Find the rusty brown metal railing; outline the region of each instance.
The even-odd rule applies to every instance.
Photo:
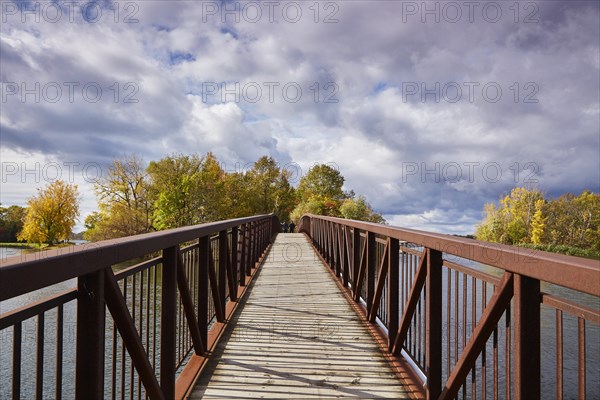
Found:
[[[542,398],[542,380],[553,385],[556,398],[600,398],[600,383],[586,356],[591,356],[586,336],[592,324],[595,330],[591,340],[598,341],[600,318],[600,262],[592,260],[485,242],[452,236],[330,217],[304,215],[298,230],[308,235],[317,251],[350,299],[354,301],[363,317],[385,344],[391,358],[404,368],[409,364],[424,399],[484,398],[528,400]],[[555,377],[541,377],[542,359],[555,364]],[[566,368],[566,345],[576,348],[568,362],[576,368]],[[567,334],[566,321],[576,326]],[[565,393],[565,386],[574,388],[574,393]],[[591,374],[593,381],[588,386],[585,378]],[[586,305],[574,298],[590,299]]]
[[[3,375],[9,382],[1,382],[14,399],[21,399],[23,384],[35,380],[34,394],[37,399],[71,397],[64,394],[65,381],[73,379],[73,394],[77,399],[131,398],[171,399],[185,397],[224,330],[226,324],[279,228],[279,223],[275,215],[263,215],[187,227],[8,258],[0,263],[0,302],[72,279],[77,279],[76,287],[0,314],[1,352],[4,359],[10,357],[9,372]],[[29,335],[25,328],[30,321],[35,321],[35,373],[27,373],[24,383],[22,360],[30,354],[23,349],[31,344],[24,339]],[[69,340],[65,309],[76,307],[75,340]],[[119,271],[112,269],[115,264],[157,254],[152,258]],[[65,359],[65,346],[73,346],[74,366]],[[52,332],[48,332],[47,317],[56,314]],[[56,337],[51,347],[47,339]],[[68,368],[73,375],[65,377]]]

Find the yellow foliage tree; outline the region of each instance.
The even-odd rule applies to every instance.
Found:
[[[79,197],[77,185],[71,185],[60,180],[50,183],[45,189],[38,189],[38,195],[33,197],[28,200],[28,206],[22,230],[18,235],[19,240],[24,240],[31,243],[44,243],[53,244],[59,241],[68,239],[79,215]]]
[[[546,217],[544,217],[542,209],[545,203],[544,200],[537,200],[535,204],[535,212],[531,224],[532,228],[531,241],[534,244],[542,244],[543,242],[546,221]]]

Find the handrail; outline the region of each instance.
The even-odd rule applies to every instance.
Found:
[[[113,265],[129,260],[182,243],[186,242],[243,224],[251,223],[266,217],[262,215],[185,227],[90,243],[23,255],[10,257],[0,262],[0,302],[4,300],[73,278],[100,270],[109,265]],[[20,279],[26,275],[26,280]],[[19,286],[13,283],[19,281]]]
[[[549,387],[541,388],[541,358],[556,363],[556,397],[561,400],[567,388],[580,398],[598,396],[597,389],[586,384],[586,363],[597,363],[597,348],[589,348],[586,338],[586,322],[593,330],[593,342],[599,334],[600,309],[576,302],[567,294],[555,295],[551,283],[579,295],[582,301],[597,305],[600,297],[600,262],[593,260],[486,242],[448,235],[332,217],[307,214],[301,218],[298,229],[311,239],[315,249],[348,297],[355,302],[365,322],[370,323],[389,357],[405,372],[408,364],[415,370],[412,379],[417,390],[423,388],[422,396],[431,399],[453,399],[461,396],[473,399],[480,397],[527,399],[540,399],[543,389],[545,397]],[[578,365],[577,380],[567,380],[564,358]],[[541,321],[542,306],[555,310],[555,326],[548,320]],[[577,341],[576,354],[568,353],[562,348],[565,340]],[[555,339],[555,355],[548,348],[541,349],[542,341],[546,347]]]
[[[26,334],[32,320],[37,324],[35,339],[36,352],[35,389],[28,380],[26,390],[35,391],[36,398],[52,397],[62,398],[64,388],[72,390],[78,399],[101,399],[105,397],[121,397],[161,399],[181,399],[189,392],[223,333],[225,327],[269,247],[280,226],[276,215],[269,214],[174,229],[8,258],[0,263],[0,302],[77,277],[77,287],[18,308],[0,315],[0,330],[4,340],[12,341],[12,372],[10,382],[0,382],[0,397],[8,396],[9,390],[13,398],[30,397],[33,393],[23,393],[21,374],[23,349],[33,345],[32,336]],[[161,255],[116,272],[111,267],[121,262],[157,253]],[[49,394],[44,374],[48,368],[55,370],[54,394]],[[69,330],[66,334],[76,334],[76,340],[65,340],[65,327],[73,322],[75,304],[76,308],[75,330]],[[55,330],[56,343],[48,347],[45,329]],[[75,380],[63,380],[63,368],[75,374]],[[55,326],[47,317],[56,314]],[[75,362],[66,362],[67,356],[75,358]]]
[[[596,260],[570,256],[533,249],[487,242],[450,235],[417,230],[333,217],[306,214],[305,217],[318,219],[332,222],[393,238],[417,244],[435,250],[503,269],[508,271],[579,291],[595,296],[600,296],[600,262]]]

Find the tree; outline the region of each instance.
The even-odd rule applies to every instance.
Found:
[[[166,229],[197,224],[200,220],[197,210],[199,206],[199,186],[202,161],[197,155],[190,156],[182,155],[173,155],[162,159],[157,162],[150,162],[147,171],[150,177],[152,197],[154,198],[154,226],[158,229]]]
[[[532,225],[531,244],[543,244],[545,226],[546,218],[544,217],[542,209],[544,205],[545,201],[541,199],[536,201],[535,208],[536,210],[533,217],[531,225]]]
[[[108,169],[108,173],[95,185],[95,189],[102,217],[95,225],[94,237],[105,239],[134,235],[151,231],[153,219],[152,201],[149,190],[148,178],[142,163],[135,155],[123,160],[115,160]]]
[[[531,241],[532,228],[532,222],[534,214],[536,210],[536,202],[544,199],[543,195],[539,190],[535,189],[530,190],[522,187],[517,187],[512,190],[510,194],[501,199],[498,207],[491,205],[486,205],[485,208],[486,215],[484,221],[477,226],[476,237],[482,240],[494,241],[507,244],[528,243]]]
[[[485,204],[485,219],[477,226],[476,237],[481,240],[510,244],[530,243],[536,245],[561,245],[583,249],[600,250],[600,195],[585,190],[578,196],[568,193],[547,202],[539,190],[530,190],[523,188],[514,188],[511,193],[500,200],[499,205]]]
[[[379,214],[373,211],[372,207],[366,200],[365,196],[360,196],[357,198],[344,200],[344,201],[340,207],[340,212],[343,218],[357,220],[366,221],[380,224],[385,222],[384,218]]]
[[[28,207],[24,222],[22,231],[18,235],[19,240],[24,240],[31,243],[44,243],[53,244],[61,240],[67,240],[70,236],[72,229],[79,214],[79,202],[77,186],[68,184],[60,180],[56,180],[48,185],[45,189],[38,189],[38,195],[33,197],[28,200]]]
[[[298,204],[291,214],[291,219],[296,222],[306,213],[339,217],[361,220],[379,223],[384,223],[385,221],[381,215],[374,212],[363,196],[356,198],[353,191],[346,192],[343,190],[344,178],[339,171],[328,165],[322,164],[313,166],[300,181],[296,192],[297,194]]]
[[[0,207],[0,242],[16,242],[18,233],[22,230],[24,218],[26,213],[26,208],[15,205],[7,207]]]
[[[283,221],[287,221],[290,213],[293,209],[295,204],[295,192],[289,181],[288,171],[280,169],[274,159],[270,157],[264,156],[255,162],[251,170],[248,171],[247,176],[249,183],[249,190],[251,209],[252,214],[259,214],[274,213]]]
[[[600,195],[586,190],[578,196],[568,193],[563,195],[547,204],[545,210],[547,217],[546,230],[548,244],[561,244],[584,248],[590,248],[596,250],[600,250]]]
[[[298,198],[302,201],[310,198],[315,197],[337,201],[341,201],[351,196],[345,193],[342,189],[345,179],[337,169],[325,164],[318,164],[309,169],[306,175],[301,178],[297,190]]]

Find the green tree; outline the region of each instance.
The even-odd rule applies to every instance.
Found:
[[[73,227],[79,214],[79,195],[76,185],[70,185],[60,180],[56,180],[43,189],[38,189],[38,194],[28,200],[28,207],[22,230],[18,235],[18,240],[24,240],[31,243],[44,243],[53,244],[61,240],[65,240],[69,239]]]
[[[150,190],[154,199],[154,224],[157,229],[166,229],[197,224],[200,220],[197,210],[199,206],[198,194],[202,161],[197,155],[190,156],[184,155],[172,155],[155,162],[150,162],[147,169],[151,183]]]
[[[7,207],[0,207],[0,242],[16,242],[18,233],[22,230],[26,212],[26,208],[15,205]]]

